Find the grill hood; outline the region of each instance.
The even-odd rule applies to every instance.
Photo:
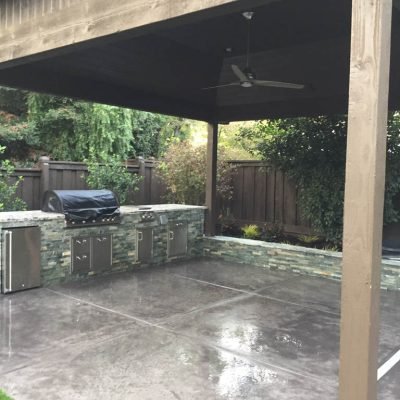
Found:
[[[118,200],[113,192],[108,190],[52,190],[45,192],[42,207],[42,211],[46,212],[61,213],[65,215],[67,223],[84,223],[119,222],[120,212]]]

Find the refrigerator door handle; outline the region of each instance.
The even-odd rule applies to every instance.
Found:
[[[12,291],[12,241],[13,237],[12,235],[12,231],[7,230],[6,232],[5,230],[6,258],[5,272],[4,283],[4,291],[5,293],[11,291]],[[8,287],[6,286],[8,283]]]

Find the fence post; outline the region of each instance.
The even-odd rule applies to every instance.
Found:
[[[40,184],[40,190],[41,198],[42,198],[44,194],[49,188],[50,183],[49,164],[50,158],[46,156],[42,156],[39,160],[39,167],[41,171]]]
[[[145,167],[146,169],[145,163],[145,159],[142,157],[138,157],[139,170],[138,173],[139,177],[141,177],[141,181],[139,183],[139,197],[138,195],[139,200],[139,204],[143,204],[142,205],[146,203],[146,195],[145,190],[146,186],[145,177],[146,179]]]

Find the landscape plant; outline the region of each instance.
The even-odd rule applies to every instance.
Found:
[[[249,239],[259,239],[261,234],[261,230],[260,229],[257,225],[253,224],[249,224],[251,225],[247,225],[242,228],[243,236],[244,238]]]
[[[14,174],[15,169],[13,165],[10,160],[2,160],[0,163],[0,211],[11,211],[26,210],[26,203],[16,195],[17,190],[19,185],[23,179],[21,176],[17,177],[16,181],[15,183],[11,183],[13,172]],[[0,154],[4,153],[5,150],[5,146],[0,146]]]
[[[156,169],[157,173],[165,184],[167,189],[166,200],[175,203],[199,205],[204,205],[205,201],[206,168],[207,162],[207,155],[206,146],[201,146],[195,147],[189,142],[179,142],[171,144],[165,154],[163,160],[158,163]],[[235,171],[227,161],[224,151],[219,151],[217,167],[217,191],[219,196],[226,200],[232,197],[232,175]]]
[[[129,172],[126,165],[124,165],[120,159],[116,157],[106,157],[104,155],[102,161],[97,161],[94,157],[87,161],[88,170],[88,174],[85,178],[90,189],[107,189],[112,191],[116,194],[120,204],[127,204],[132,194],[138,190],[138,185],[141,179],[138,175]]]
[[[305,218],[310,220],[315,231],[331,243],[340,244],[342,239],[345,167],[347,122],[347,117],[342,116],[324,116],[312,118],[299,118],[274,121],[260,121],[254,128],[256,138],[263,137],[254,151],[266,161],[285,172],[296,184],[299,190],[299,197],[300,207]],[[388,147],[384,220],[386,224],[400,221],[400,209],[397,205],[400,191],[400,117],[398,113],[394,113],[389,116],[388,129]]]

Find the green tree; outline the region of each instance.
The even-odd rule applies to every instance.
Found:
[[[151,157],[160,158],[165,152],[170,144],[180,141],[186,140],[189,136],[191,131],[191,125],[189,120],[167,116],[164,115],[132,110],[132,126],[133,134],[132,143],[133,155],[139,155],[145,157]]]
[[[1,155],[2,159],[22,160],[30,157],[31,150],[37,145],[37,137],[33,126],[27,120],[26,92],[0,87],[0,143],[5,149]]]
[[[54,159],[80,161],[90,156],[101,158],[104,154],[108,155],[117,154],[124,159],[130,153],[131,147],[132,124],[130,110],[121,108],[79,101],[61,97],[29,93],[28,98],[29,121],[34,124],[39,137],[40,147]]]
[[[55,96],[27,92],[5,88],[0,88],[0,144],[7,146],[7,153],[3,154],[4,157],[22,160],[29,158],[35,159],[44,153],[57,160],[81,161],[93,156],[99,160],[104,156],[116,155],[121,158],[134,158],[139,155],[146,157],[160,157],[166,150],[170,144],[188,138],[192,128],[192,124],[189,120],[117,107],[91,103]]]
[[[257,137],[264,136],[264,140],[258,144],[256,151],[261,155],[263,159],[283,170],[292,178],[299,188],[299,197],[301,208],[305,217],[311,220],[313,227],[330,241],[340,243],[342,239],[346,141],[347,127],[347,118],[343,116],[321,116],[323,117],[289,119],[272,122],[260,121],[255,128]],[[396,201],[400,192],[400,118],[398,113],[389,115],[388,132],[388,151],[385,204],[385,223],[397,222],[400,216]]]

